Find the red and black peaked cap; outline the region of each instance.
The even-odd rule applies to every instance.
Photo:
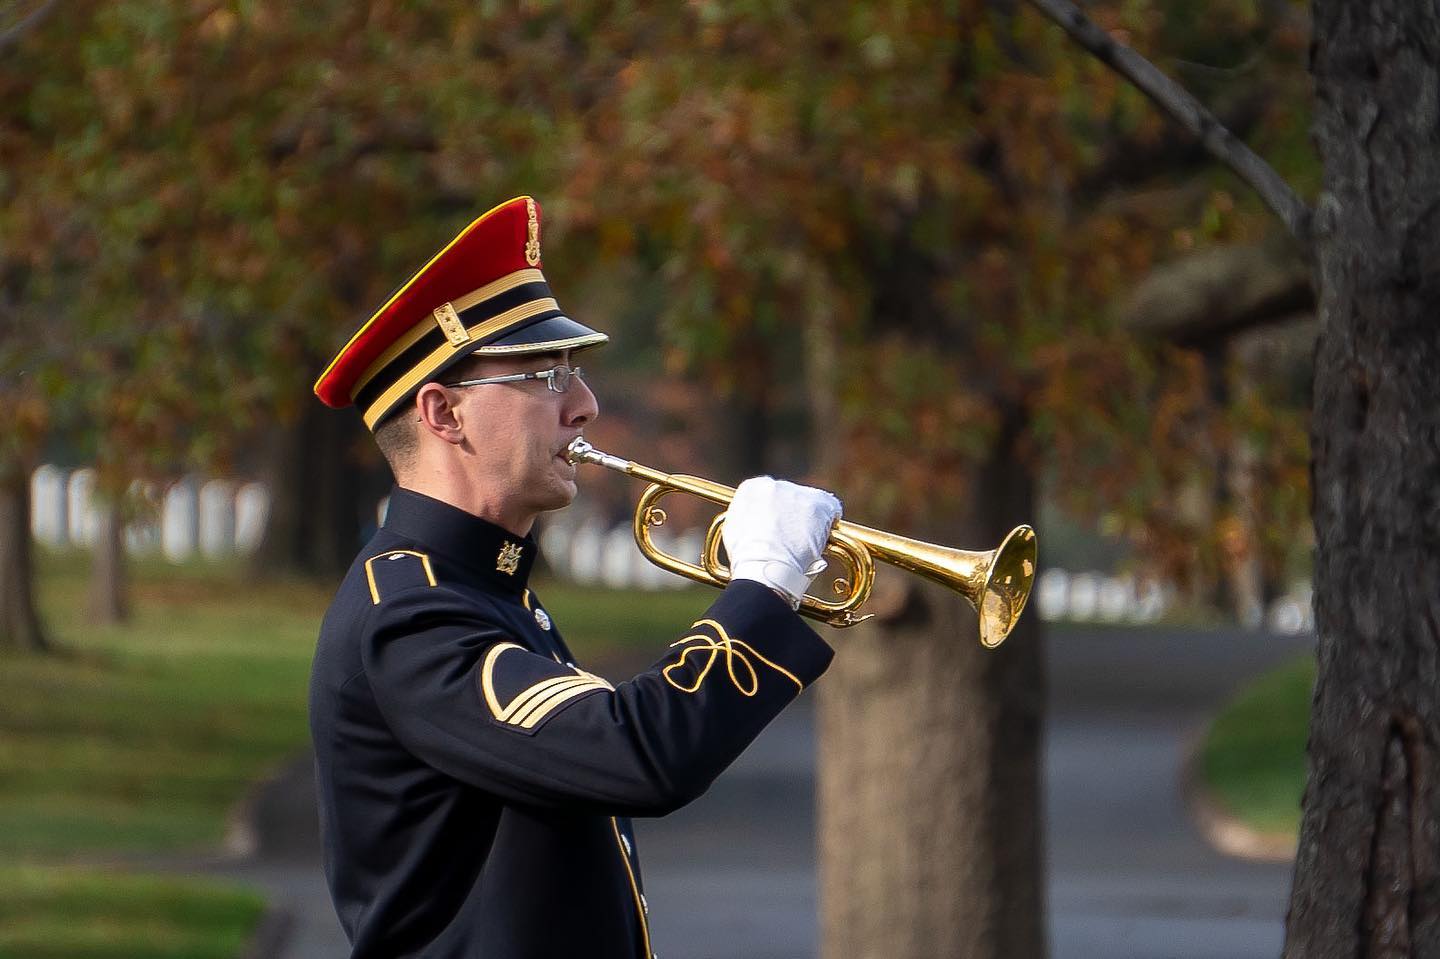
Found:
[[[503,203],[474,221],[403,285],[347,343],[315,384],[315,394],[334,409],[356,404],[370,430],[412,396],[418,388],[469,355],[520,355],[586,347],[605,343],[609,337],[570,318],[557,306],[540,268],[540,206],[525,195]]]

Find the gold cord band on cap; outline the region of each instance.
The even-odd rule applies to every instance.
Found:
[[[350,394],[352,401],[376,375],[397,357],[435,327],[435,320],[432,314],[427,313],[424,317],[386,349],[366,370],[351,388]],[[539,269],[522,269],[501,277],[470,293],[451,301],[451,306],[459,313],[485,300],[527,283],[544,282],[544,276]]]
[[[458,353],[475,352],[466,346],[458,348],[447,342],[430,353],[408,373],[403,376],[379,396],[364,412],[365,425],[372,430],[385,411],[406,394],[420,385],[447,359]],[[482,339],[508,327],[542,313],[560,310],[554,297],[544,297],[513,308],[497,316],[469,328],[470,340]],[[422,323],[427,331],[435,328],[433,317],[427,315]]]

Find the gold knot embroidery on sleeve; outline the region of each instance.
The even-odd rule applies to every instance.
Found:
[[[752,697],[758,692],[759,678],[752,658],[782,674],[803,690],[803,683],[785,668],[767,659],[746,642],[730,637],[722,624],[706,618],[693,624],[692,629],[708,627],[716,633],[714,637],[702,632],[693,633],[671,644],[672,649],[693,642],[682,650],[677,661],[664,668],[661,673],[668,683],[682,692],[697,693],[718,659],[724,657],[727,672],[732,683],[744,696]],[[692,654],[703,658],[703,663],[696,673],[692,684],[687,685],[672,674],[686,666]]]

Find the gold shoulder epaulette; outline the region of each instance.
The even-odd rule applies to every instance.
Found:
[[[425,584],[434,588],[437,584],[429,557],[426,553],[405,549],[398,549],[385,552],[369,558],[365,565],[367,581],[373,605],[379,605],[383,593]]]

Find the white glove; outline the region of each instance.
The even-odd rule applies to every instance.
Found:
[[[831,530],[843,511],[840,501],[829,492],[763,476],[741,482],[728,509],[722,533],[732,578],[757,581],[785,594],[796,609],[813,578],[824,569],[823,551]]]

